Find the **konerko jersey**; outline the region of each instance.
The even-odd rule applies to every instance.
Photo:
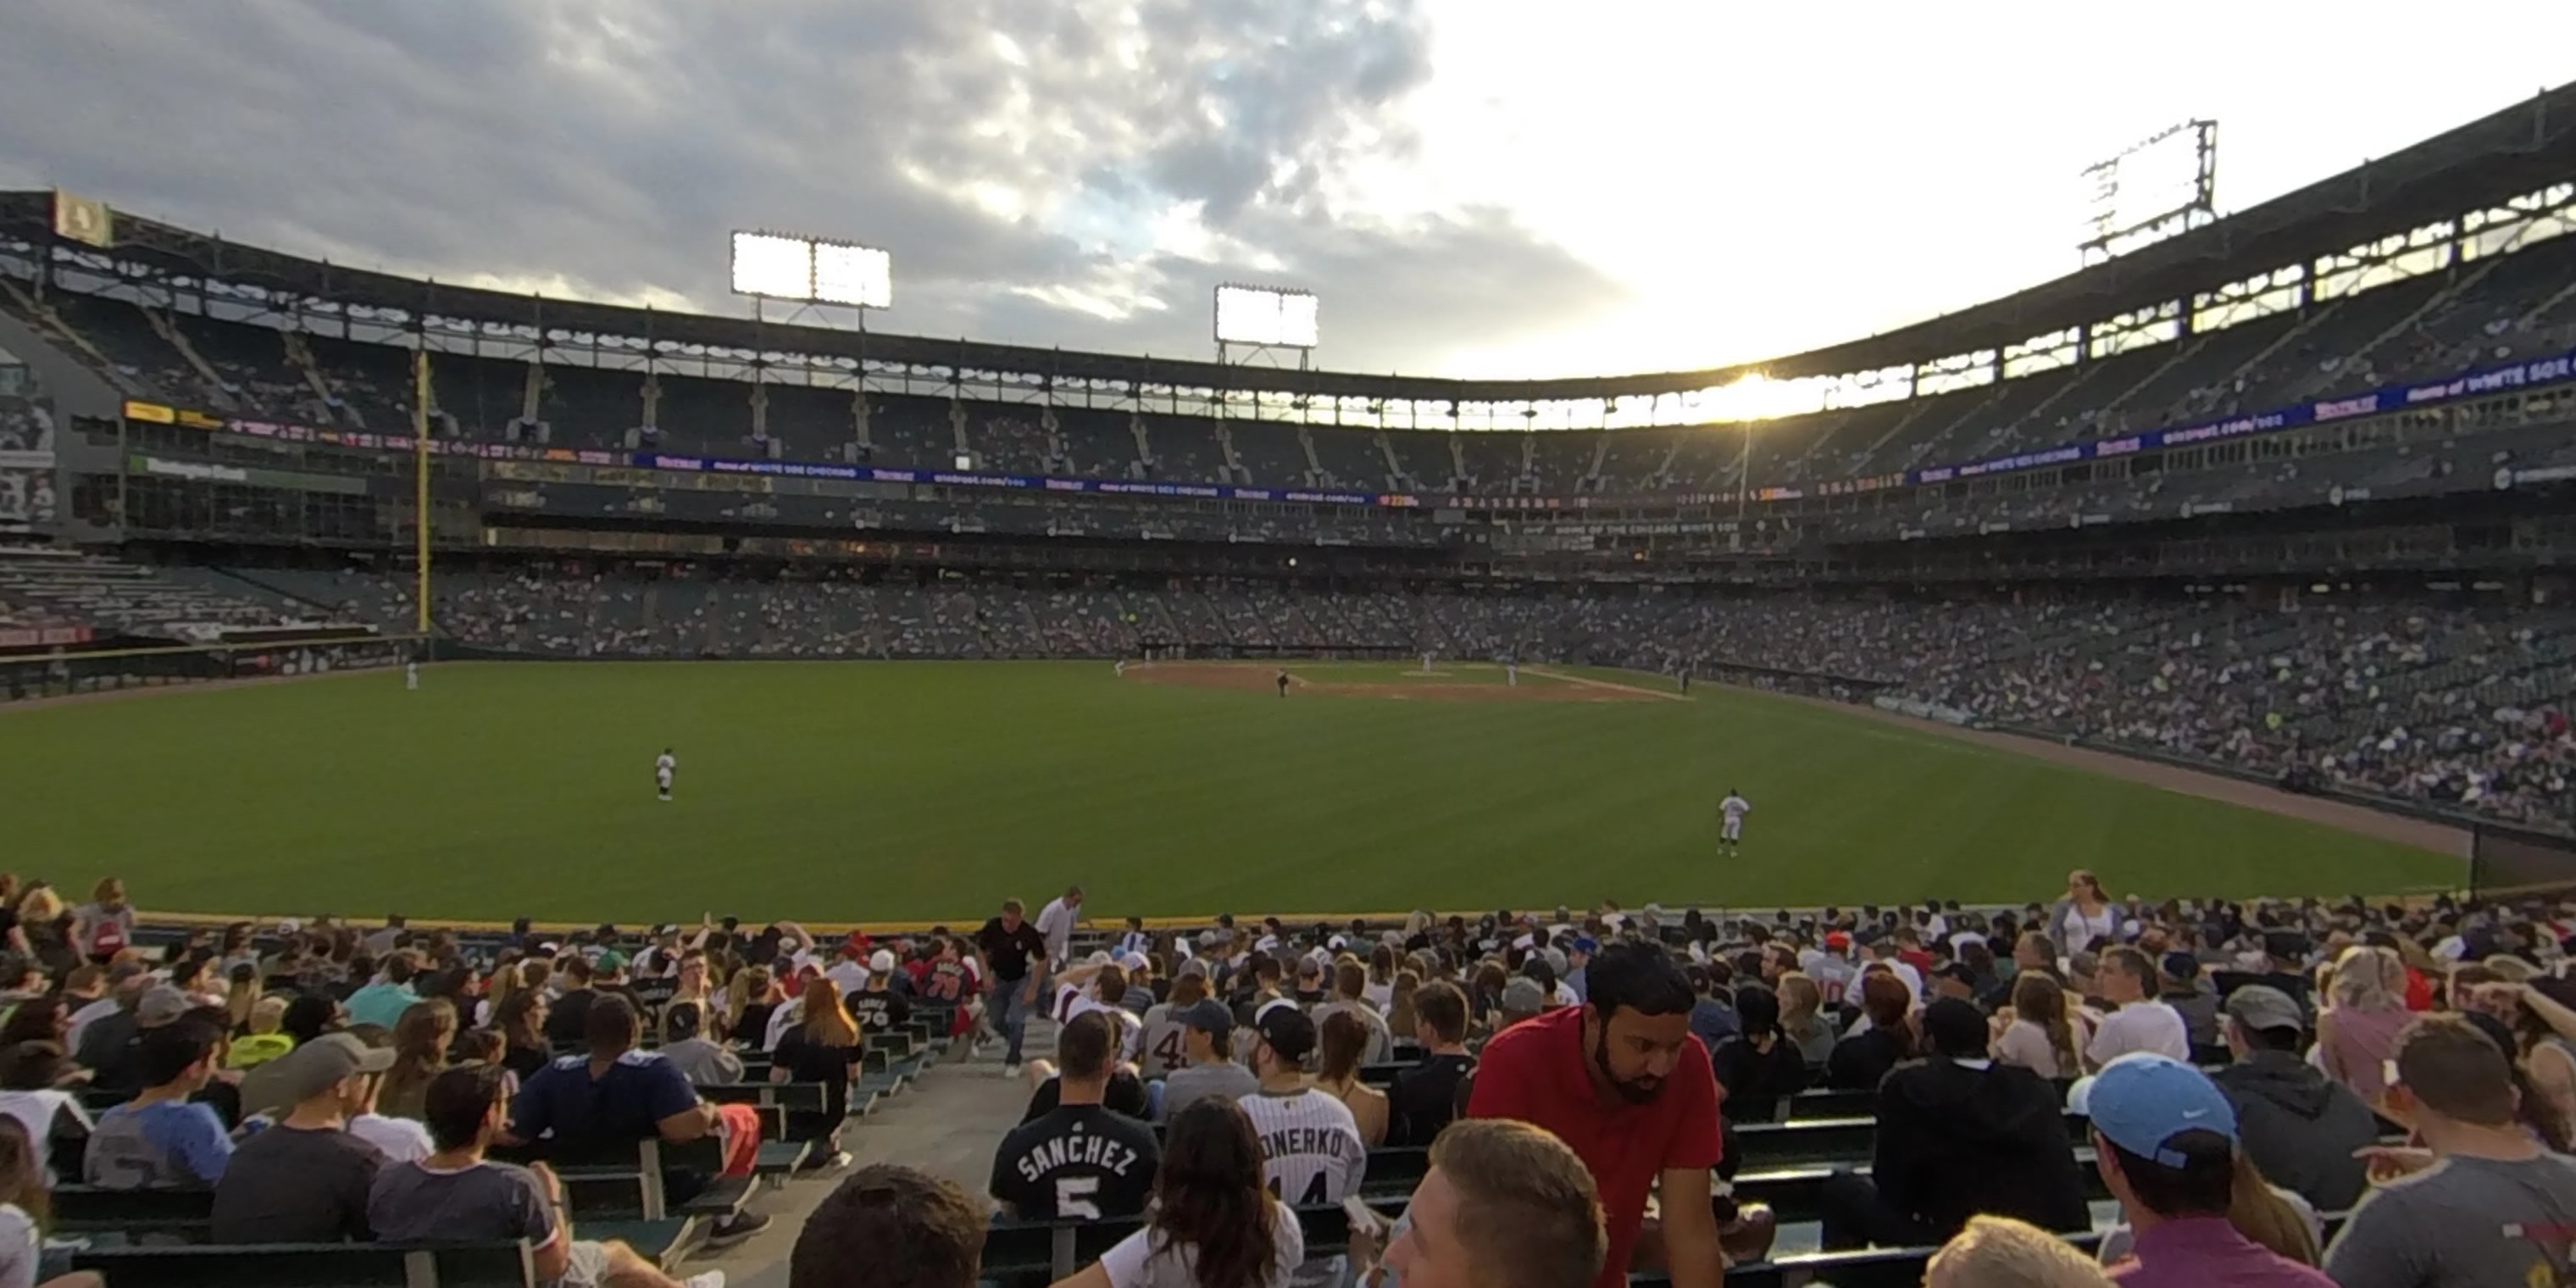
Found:
[[[1265,1178],[1271,1191],[1284,1202],[1299,1207],[1336,1203],[1358,1192],[1365,1174],[1367,1152],[1350,1109],[1332,1097],[1310,1089],[1281,1095],[1265,1091],[1243,1097],[1239,1102],[1253,1123],[1263,1149]]]
[[[1147,1077],[1166,1077],[1190,1065],[1187,1049],[1187,1026],[1171,1018],[1174,1008],[1168,1003],[1160,1003],[1149,1009],[1145,1015],[1142,1035],[1144,1072]]]

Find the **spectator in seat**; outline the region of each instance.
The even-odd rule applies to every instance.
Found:
[[[1707,966],[1693,965],[1684,969],[1698,998],[1691,1015],[1691,1031],[1713,1055],[1721,1044],[1740,1030],[1740,1022],[1729,996],[1719,996],[1717,982]]]
[[[1368,986],[1368,970],[1355,962],[1346,962],[1332,969],[1332,998],[1311,1012],[1320,1030],[1333,1014],[1350,1013],[1366,1027],[1367,1035],[1361,1058],[1363,1063],[1383,1063],[1392,1059],[1393,1039],[1387,1020],[1364,996]]]
[[[349,995],[343,1005],[352,1024],[374,1024],[394,1029],[408,1009],[420,1001],[413,984],[419,972],[419,959],[410,951],[399,951],[385,958],[378,976]]]
[[[798,1235],[789,1259],[788,1288],[975,1288],[980,1276],[980,1257],[988,1222],[985,1208],[954,1183],[900,1165],[876,1164],[855,1171],[815,1208]]]
[[[1417,1035],[1427,1052],[1419,1065],[1399,1073],[1389,1093],[1390,1123],[1388,1145],[1429,1145],[1456,1116],[1459,1086],[1475,1068],[1478,1060],[1466,1050],[1467,1004],[1465,994],[1451,982],[1436,980],[1417,987],[1413,999]]]
[[[1877,1087],[1888,1071],[1916,1054],[1915,1036],[1909,1018],[1912,996],[1902,979],[1889,972],[1873,970],[1861,976],[1859,992],[1867,1027],[1842,1038],[1836,1045],[1826,1067],[1829,1086],[1844,1089],[1869,1090]]]
[[[2568,1257],[2568,1225],[2576,1209],[2576,1159],[2546,1151],[2517,1121],[2512,1069],[2506,1053],[2460,1016],[2427,1015],[2412,1021],[2397,1043],[2397,1080],[2387,1093],[2391,1112],[2412,1124],[2423,1149],[2373,1149],[2369,1161],[2378,1186],[2356,1206],[2326,1253],[2324,1269],[2341,1288],[2462,1288],[2563,1283]]]
[[[2112,1281],[2102,1269],[2058,1235],[2009,1217],[1975,1216],[1929,1260],[1922,1288],[2110,1288]]]
[[[2073,1010],[2061,985],[2050,973],[2027,970],[2017,976],[2011,991],[2011,1004],[1994,1017],[1995,1033],[1988,1053],[1999,1062],[2029,1069],[2044,1080],[2072,1079],[2082,1073],[2080,1054],[2091,1035],[2079,1012]]]
[[[2266,985],[2244,985],[2226,999],[2222,1034],[2235,1063],[2213,1076],[2235,1113],[2240,1147],[2267,1179],[2300,1195],[2319,1211],[2343,1211],[2354,1205],[2367,1187],[2366,1170],[2358,1152],[2375,1144],[2379,1130],[2375,1115],[2350,1087],[2334,1080],[2303,1058],[2302,1017],[2295,1001]]]
[[[693,1086],[740,1082],[746,1070],[740,1057],[707,1036],[705,1008],[696,1001],[674,1001],[664,1012],[662,1057],[678,1067]]]
[[[2198,1288],[2210,1284],[2243,1285],[2247,1288],[2332,1288],[2332,1282],[2313,1267],[2283,1256],[2248,1238],[2229,1218],[2240,1197],[2235,1191],[2240,1173],[2259,1190],[2260,1176],[2240,1171],[2236,1153],[2237,1127],[2233,1109],[2214,1083],[2190,1064],[2151,1053],[2137,1053],[2114,1061],[2069,1098],[2069,1109],[2089,1116],[2097,1169],[2121,1207],[2134,1241],[2129,1255],[2109,1268],[2113,1281],[2139,1288]]]
[[[589,1154],[650,1138],[681,1145],[718,1132],[723,1142],[724,1176],[747,1175],[758,1145],[758,1112],[748,1105],[712,1105],[701,1100],[678,1069],[657,1054],[637,1050],[641,1027],[633,1005],[620,995],[605,994],[587,1009],[586,1053],[559,1058],[522,1086],[513,1105],[504,1144],[545,1143],[555,1153]],[[721,1222],[710,1235],[709,1246],[729,1246],[768,1226],[768,1217],[745,1212]]]
[[[1187,1064],[1164,1079],[1160,1113],[1166,1122],[1200,1098],[1238,1099],[1258,1091],[1258,1080],[1247,1067],[1233,1058],[1233,1012],[1221,1002],[1204,996],[1172,1015],[1180,1023]]]
[[[1282,1198],[1298,1206],[1337,1202],[1357,1192],[1364,1179],[1367,1158],[1353,1114],[1339,1101],[1313,1089],[1302,1069],[1319,1040],[1312,1020],[1290,1002],[1266,1003],[1254,1031],[1253,1068],[1260,1081],[1258,1092],[1239,1101],[1264,1140],[1265,1172]]]
[[[682,1281],[670,1279],[622,1243],[577,1241],[563,1209],[560,1181],[541,1163],[526,1168],[486,1160],[485,1151],[504,1135],[509,1114],[504,1067],[480,1063],[444,1071],[433,1080],[424,1098],[425,1116],[437,1151],[420,1162],[393,1164],[380,1168],[370,1195],[366,1219],[383,1242],[409,1244],[471,1243],[525,1240],[532,1248],[533,1271],[540,1282],[623,1288],[723,1288],[724,1272],[711,1270]]]
[[[49,1210],[48,1182],[39,1151],[15,1120],[0,1119],[0,1284],[30,1288],[38,1283],[44,1253],[42,1228]],[[95,1272],[77,1272],[44,1281],[44,1288],[103,1288],[103,1279]]]
[[[1574,1150],[1591,1172],[1604,1211],[1606,1251],[1594,1288],[1621,1288],[1638,1245],[1648,1194],[1660,1189],[1662,1256],[1675,1288],[1714,1288],[1724,1271],[1709,1177],[1721,1154],[1717,1085],[1705,1050],[1689,1033],[1688,1018],[1696,997],[1678,966],[1660,946],[1622,943],[1605,947],[1587,967],[1587,1004],[1555,1010],[1498,1034],[1487,1046],[1471,1093],[1467,1117],[1517,1119],[1547,1129]]]
[[[1805,1090],[1810,1075],[1803,1057],[1778,1024],[1779,1002],[1773,991],[1760,984],[1750,982],[1737,986],[1735,1014],[1740,1018],[1741,1031],[1723,1040],[1711,1055],[1715,1077],[1725,1092],[1728,1117],[1736,1122],[1776,1119],[1781,1099]]]
[[[220,1033],[193,1022],[183,1021],[147,1030],[137,1038],[133,1064],[143,1085],[134,1098],[100,1115],[85,1154],[84,1169],[88,1184],[115,1189],[172,1188],[211,1188],[221,1179],[234,1148],[215,1110],[190,1100],[212,1077]]]
[[[1602,1210],[1591,1173],[1569,1147],[1549,1133],[1524,1123],[1490,1120],[1462,1123],[1432,1144],[1429,1169],[1408,1203],[1404,1227],[1387,1249],[1386,1266],[1409,1288],[1586,1288],[1595,1281],[1607,1251]]]
[[[2159,959],[2159,998],[2174,1009],[2184,1020],[2188,1042],[2195,1049],[2218,1046],[2222,1041],[2219,1026],[2220,999],[2209,989],[2199,960],[2188,951],[2169,951]]]
[[[590,1006],[601,994],[595,986],[595,969],[589,959],[575,953],[566,955],[555,972],[560,978],[563,990],[549,1005],[544,1033],[550,1044],[570,1044],[584,1042],[587,1029],[587,1016]]]
[[[1111,1247],[1095,1264],[1060,1282],[1054,1288],[1287,1288],[1305,1256],[1302,1231],[1295,1214],[1266,1188],[1264,1149],[1251,1118],[1238,1103],[1205,1098],[1174,1116],[1154,1184],[1154,1202],[1146,1225]]]
[[[504,1050],[501,1063],[523,1081],[533,1076],[553,1060],[551,1043],[544,1033],[550,1011],[542,987],[527,987],[515,991],[494,1010],[493,1025],[504,1037]]]
[[[2159,981],[2154,963],[2142,950],[2119,945],[2103,953],[2097,982],[2105,1000],[2118,1008],[2102,1019],[2084,1053],[2089,1068],[2097,1071],[2122,1056],[2145,1051],[2187,1064],[2192,1056],[2186,1026],[2180,1014],[2159,1000]]]
[[[2328,1075],[2350,1087],[2366,1102],[2378,1102],[2385,1089],[2383,1071],[2399,1034],[2414,1016],[2404,1002],[2406,983],[2403,962],[2393,950],[2357,944],[2346,949],[2335,961],[2327,991],[2327,1004],[2316,1019],[2318,1057]]]
[[[370,1048],[349,1034],[332,1034],[261,1066],[246,1080],[243,1095],[246,1111],[276,1115],[274,1123],[239,1145],[215,1188],[211,1230],[214,1242],[225,1244],[332,1242],[373,1238],[367,1219],[369,1196],[384,1155],[348,1129],[351,1118],[365,1109],[375,1078],[394,1065],[394,1051]]]
[[[1057,1106],[1007,1133],[996,1152],[988,1188],[1004,1213],[1030,1219],[1124,1217],[1141,1213],[1152,1194],[1160,1151],[1150,1127],[1103,1104],[1115,1058],[1116,1027],[1107,1015],[1091,1011],[1075,1018],[1060,1032],[1057,1051],[1062,1063]]]
[[[1822,987],[1815,978],[1802,971],[1783,973],[1774,988],[1780,1007],[1780,1027],[1813,1074],[1826,1068],[1839,1037],[1832,1019],[1824,1013]]]
[[[2056,1089],[2026,1069],[1993,1063],[1986,1055],[1989,1031],[1985,1018],[1971,1002],[1943,998],[1925,1009],[1923,1020],[1929,1055],[1899,1066],[1877,1087],[1876,1138],[1871,1178],[1842,1171],[1827,1181],[1823,1194],[1823,1244],[1828,1248],[1941,1242],[1979,1213],[2011,1216],[2063,1232],[2090,1228],[2084,1187]]]
[[[69,1086],[82,1075],[54,1041],[24,1041],[0,1051],[0,1113],[18,1122],[35,1142],[46,1185],[56,1184],[64,1168],[78,1163],[79,1146],[94,1129],[94,1121]]]
[[[394,1063],[384,1077],[378,1099],[378,1110],[388,1117],[420,1119],[427,1083],[448,1064],[448,1053],[456,1035],[457,1011],[447,1000],[417,1002],[404,1010],[393,1032]]]
[[[1389,1099],[1386,1093],[1361,1081],[1359,1070],[1362,1055],[1379,1034],[1371,1030],[1354,1010],[1332,1010],[1327,1006],[1320,1022],[1320,1063],[1312,1083],[1317,1090],[1342,1102],[1352,1113],[1364,1145],[1374,1148],[1385,1140],[1389,1116]]]

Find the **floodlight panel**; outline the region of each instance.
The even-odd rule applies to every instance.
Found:
[[[813,298],[822,302],[883,309],[891,306],[890,254],[884,250],[838,242],[815,242],[813,249]]]
[[[814,298],[814,245],[810,240],[768,233],[734,232],[732,239],[731,287],[735,293],[799,300]]]
[[[1317,300],[1311,293],[1222,284],[1215,292],[1215,335],[1218,342],[1308,348],[1315,347],[1317,339]]]
[[[1310,349],[1317,346],[1319,334],[1318,321],[1318,298],[1311,293],[1292,292],[1282,294],[1279,301],[1279,344]]]

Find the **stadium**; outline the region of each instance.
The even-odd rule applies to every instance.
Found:
[[[178,959],[245,924],[263,947],[342,937],[455,959],[628,956],[708,917],[825,963],[901,936],[908,964],[1009,897],[1088,889],[1074,951],[1109,948],[1132,916],[1158,959],[1264,934],[1275,947],[1420,953],[1447,919],[1515,969],[1619,933],[1698,947],[1693,968],[1845,939],[2042,915],[2084,869],[2122,942],[2232,907],[2231,943],[2297,978],[2324,945],[2531,935],[2576,879],[2576,607],[2576,87],[2562,88],[2228,217],[2195,220],[2065,277],[1902,329],[1740,368],[1512,381],[1384,375],[1314,366],[1312,298],[1255,289],[1217,298],[1219,338],[1287,361],[1198,360],[1021,347],[834,324],[824,261],[852,246],[756,234],[736,254],[803,254],[786,306],[741,318],[524,296],[342,266],[50,190],[0,193],[0,757],[17,875],[51,887],[73,943],[124,904],[83,894],[115,877],[144,908],[134,942]],[[700,1084],[761,1114],[759,1176],[667,1203],[654,1155],[566,1171],[574,1208],[674,1267],[775,1181],[826,1163],[843,1114],[753,1042],[754,1070]],[[1918,1283],[1922,1238],[1820,1247],[1826,1165],[1869,1157],[1870,1102],[1821,1086],[1728,1133],[1784,1234],[1728,1282]],[[945,1142],[970,1031],[930,1006],[868,1051],[848,1134]],[[66,1185],[55,1212],[75,1232],[172,1226],[171,1243],[84,1253],[112,1282],[249,1283],[261,1263],[205,1237],[203,1212]],[[997,1224],[982,1245],[989,1282],[1045,1282],[1095,1258],[1134,1222]],[[526,1282],[524,1265],[312,1252],[312,1282]],[[1369,1201],[1399,1213],[1426,1154],[1373,1149]],[[1310,1254],[1352,1238],[1336,1205],[1300,1213]],[[1387,1085],[1422,1054],[1403,1030],[1361,1073]],[[1721,843],[1721,798],[1749,802],[1740,845]]]

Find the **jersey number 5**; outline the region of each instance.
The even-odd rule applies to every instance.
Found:
[[[1100,1177],[1063,1177],[1056,1180],[1056,1214],[1059,1218],[1074,1217],[1099,1220],[1103,1215],[1101,1209],[1090,1199],[1100,1190]]]

